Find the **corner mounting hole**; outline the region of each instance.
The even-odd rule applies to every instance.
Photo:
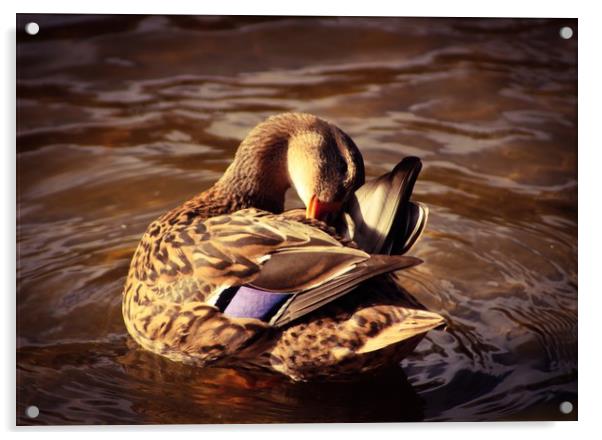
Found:
[[[36,418],[38,417],[40,412],[38,407],[34,405],[27,407],[25,412],[28,418]]]
[[[36,35],[39,31],[39,25],[35,22],[30,22],[25,25],[25,30],[27,34],[32,35]]]
[[[559,407],[560,411],[564,414],[570,414],[573,410],[573,405],[572,403],[568,401],[565,401],[561,403]]]
[[[565,26],[560,29],[559,33],[562,39],[570,39],[573,35],[573,31],[571,27]]]

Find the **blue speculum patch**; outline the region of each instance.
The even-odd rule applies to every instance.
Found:
[[[234,294],[229,302],[223,310],[224,314],[233,317],[255,318],[265,321],[269,321],[289,298],[293,294],[270,292],[245,286],[241,286]]]

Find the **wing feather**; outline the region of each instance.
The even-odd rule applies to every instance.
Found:
[[[379,275],[397,270],[404,269],[420,264],[421,260],[413,257],[401,256],[374,255],[345,274],[312,289],[296,294],[270,322],[276,326],[282,326],[312,312],[352,291],[362,282]]]
[[[334,278],[351,270],[358,264],[369,259],[369,255],[361,251],[350,248],[318,246],[306,246],[299,248],[284,248],[273,253],[270,258],[263,266],[259,274],[249,285],[267,291],[292,293],[312,288],[321,285]]]
[[[411,226],[408,221],[409,200],[422,165],[420,159],[413,157],[406,157],[390,172],[378,178],[368,182],[358,189],[347,205],[347,227],[348,234],[357,244],[359,248],[371,254],[388,254],[392,253],[395,240],[399,240],[399,237],[405,238]]]

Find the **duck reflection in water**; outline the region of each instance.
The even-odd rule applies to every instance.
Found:
[[[167,424],[212,423],[282,423],[333,422],[393,422],[422,420],[424,404],[399,367],[391,367],[358,377],[351,381],[295,382],[285,377],[254,370],[219,368],[200,368],[170,361],[139,348],[134,341],[128,340],[129,351],[117,360],[132,381],[124,381],[124,386],[136,386],[136,394],[142,392],[150,396],[143,404],[134,402],[132,410],[141,416],[139,423]],[[163,399],[153,399],[158,395],[163,395]]]

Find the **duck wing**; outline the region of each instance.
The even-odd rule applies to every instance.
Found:
[[[325,232],[309,225],[289,220],[284,217],[248,208],[231,214],[211,218],[203,222],[201,234],[189,234],[193,242],[189,250],[195,271],[194,275],[198,279],[223,288],[249,284],[266,291],[294,293],[315,287],[342,273],[346,272],[357,264],[371,258],[368,254],[358,249],[343,246],[340,242]],[[194,229],[199,230],[199,224]]]
[[[276,327],[283,326],[306,315],[343,296],[355,289],[362,282],[382,274],[411,267],[421,263],[419,259],[407,256],[391,256],[381,255],[363,256],[345,247],[339,252],[326,248],[287,249],[275,252],[263,266],[255,279],[243,286],[224,292],[215,302],[225,314],[230,316],[261,319]]]
[[[294,294],[291,298],[273,317],[269,323],[275,326],[283,326],[312,312],[354,290],[358,285],[367,280],[382,274],[411,267],[423,262],[415,257],[398,256],[372,255],[369,259],[353,266],[348,272],[332,278],[320,285]]]
[[[367,182],[360,188],[356,192],[347,204],[343,229],[345,235],[357,243],[358,247],[368,253],[399,255],[408,251],[416,241],[424,229],[428,218],[428,208],[424,205],[410,202],[414,185],[422,167],[420,159],[415,157],[406,157],[390,172],[378,178]]]
[[[371,255],[361,250],[346,246],[327,233],[310,225],[288,219],[284,216],[250,209],[193,223],[179,232],[172,233],[175,237],[159,245],[170,247],[166,251],[167,255],[178,254],[190,262],[191,268],[188,273],[200,286],[199,290],[205,292],[204,302],[217,307],[228,316],[261,319],[273,325],[281,326],[310,313],[349,292],[365,280],[381,274],[413,266],[422,261],[412,257]],[[173,278],[181,279],[185,274],[179,274],[155,268],[161,275],[156,284],[174,283]]]

